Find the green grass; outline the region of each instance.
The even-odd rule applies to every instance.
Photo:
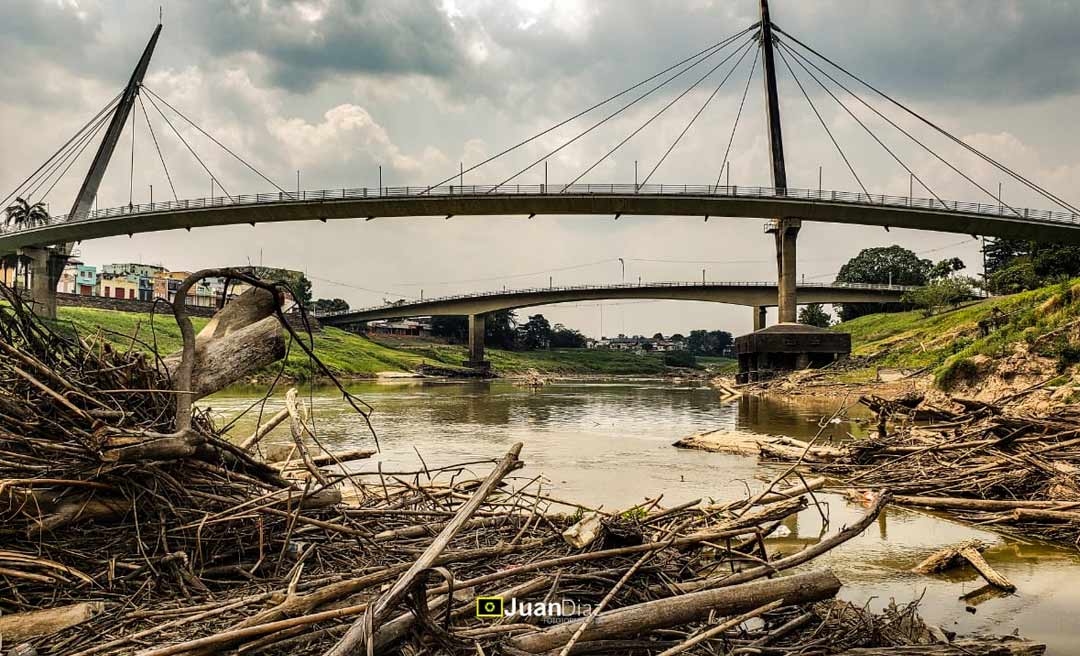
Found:
[[[334,328],[325,327],[314,336],[314,352],[335,374],[368,378],[382,372],[410,372],[425,364],[453,370],[466,370],[461,365],[468,355],[465,346],[439,344],[431,340],[396,340],[392,343],[382,343]],[[497,373],[512,374],[535,370],[547,374],[621,375],[626,374],[646,375],[662,373],[666,370],[659,355],[643,355],[614,351],[578,349],[555,349],[544,351],[522,352],[487,349],[487,356]],[[118,348],[130,348],[133,334],[142,344],[136,342],[133,348],[145,350],[156,339],[158,352],[164,355],[180,350],[182,342],[179,329],[170,315],[155,316],[152,332],[148,315],[144,314],[76,307],[61,307],[58,320],[61,327],[75,330],[84,337],[99,334]],[[294,344],[290,350],[284,373],[299,380],[310,378],[315,373],[310,362],[299,346]],[[192,318],[196,332],[208,322],[206,318]],[[270,372],[277,373],[279,365],[274,365]]]
[[[970,375],[969,358],[978,355],[1000,357],[1011,353],[1019,342],[1028,341],[1037,353],[1059,359],[1063,368],[1080,357],[1075,346],[1063,337],[1046,340],[1038,338],[1080,317],[1080,279],[1043,288],[983,301],[927,317],[918,311],[870,315],[837,325],[835,329],[852,334],[853,355],[866,357],[875,367],[898,368],[927,368],[934,373],[937,383],[945,387]],[[995,310],[1005,315],[997,327],[984,336],[979,329],[979,321],[992,319]]]
[[[734,358],[707,356],[696,356],[696,363],[710,372],[721,374],[734,374],[738,368],[738,360]]]

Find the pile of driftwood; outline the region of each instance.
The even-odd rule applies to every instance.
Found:
[[[174,357],[157,358],[151,345],[119,349],[85,336],[62,334],[36,320],[11,293],[0,308],[0,650],[17,654],[348,654],[352,653],[463,654],[877,654],[900,645],[910,654],[1039,654],[1043,646],[1020,640],[957,641],[918,620],[913,607],[891,607],[878,616],[834,598],[842,584],[827,568],[813,568],[815,558],[861,533],[889,501],[882,493],[859,521],[794,554],[770,550],[770,534],[808,505],[817,482],[780,476],[754,497],[719,505],[685,504],[663,509],[656,499],[613,514],[583,507],[546,495],[540,478],[518,479],[520,443],[500,459],[406,472],[348,472],[339,454],[322,453],[297,394],[286,394],[286,409],[266,423],[288,422],[298,469],[268,464],[251,452],[267,432],[265,425],[239,444],[228,441],[194,400],[281,357],[285,349],[279,299],[273,286],[251,279],[255,286],[196,335],[178,303],[173,309],[184,335],[184,350]],[[205,275],[243,276],[230,270],[197,273],[185,285]]]
[[[877,431],[871,437],[842,445],[810,446],[803,462],[815,471],[833,476],[842,486],[860,493],[860,489],[886,489],[894,493],[894,503],[945,511],[996,530],[1080,547],[1080,408],[1067,407],[1051,415],[1038,417],[1010,414],[1008,407],[957,399],[965,409],[961,413],[938,407],[926,409],[912,400],[897,402],[872,397],[861,400],[878,414]],[[763,449],[763,456],[783,460],[798,460],[800,449],[777,450]]]

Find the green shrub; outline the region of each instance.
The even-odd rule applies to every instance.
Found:
[[[697,366],[696,360],[693,354],[686,350],[672,350],[666,351],[663,355],[663,361],[666,366],[693,368]]]
[[[935,383],[940,389],[948,391],[961,382],[968,383],[973,382],[978,374],[978,367],[971,359],[963,357],[959,357],[948,361],[944,367],[935,375]]]

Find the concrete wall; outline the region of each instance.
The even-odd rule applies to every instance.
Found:
[[[106,310],[144,313],[149,314],[154,308],[154,303],[144,301],[110,298],[95,296],[85,296],[57,292],[58,305],[62,307],[66,306],[83,307]],[[187,306],[190,316],[203,317],[211,317],[216,312],[216,308],[210,308]],[[167,303],[159,303],[155,311],[158,314],[164,314],[171,315],[171,306]]]
[[[57,293],[57,302],[58,306],[84,307],[105,310],[141,313],[149,314],[154,307],[154,303],[134,300],[125,300],[93,296],[86,296],[64,293]],[[187,309],[190,317],[211,317],[217,312],[216,308],[199,307],[188,305]],[[286,319],[297,331],[302,333],[303,327],[298,313],[286,312]],[[155,314],[171,318],[171,305],[167,303],[158,303]],[[308,320],[312,330],[317,331],[321,329],[321,324],[313,315],[309,314]]]

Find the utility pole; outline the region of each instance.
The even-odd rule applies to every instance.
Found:
[[[766,108],[771,165],[770,170],[776,196],[786,196],[787,182],[779,104],[775,70],[774,48],[768,0],[760,0],[760,25]],[[774,233],[778,274],[778,320],[782,323],[795,323],[797,307],[796,284],[796,252],[797,236],[801,226],[801,219],[778,217],[767,228],[767,232]]]

